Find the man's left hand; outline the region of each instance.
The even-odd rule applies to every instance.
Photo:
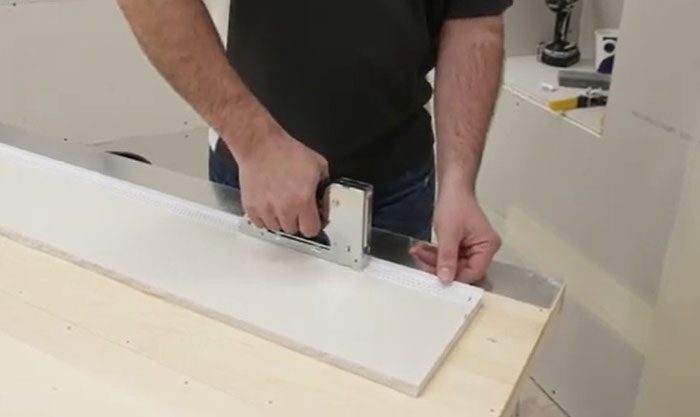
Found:
[[[424,271],[437,275],[442,282],[447,284],[456,281],[468,283],[473,283],[482,279],[494,256],[501,246],[501,239],[490,224],[475,198],[472,194],[461,190],[441,189],[434,217],[434,226],[438,242],[437,250],[429,244],[420,244],[413,247],[411,253]]]

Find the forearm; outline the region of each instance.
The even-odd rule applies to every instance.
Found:
[[[225,140],[235,154],[245,154],[256,140],[254,133],[256,124],[264,128],[269,122],[270,116],[248,89],[227,61],[224,50],[210,16],[201,0],[118,0],[119,4],[143,50],[159,72],[169,83]]]
[[[440,183],[446,186],[464,187],[468,192],[473,193],[486,137],[493,113],[501,81],[503,61],[503,24],[502,17],[485,17],[473,19],[448,20],[443,26],[436,72],[435,91],[435,109],[437,142],[438,176]]]

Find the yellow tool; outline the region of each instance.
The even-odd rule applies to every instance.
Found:
[[[563,99],[550,101],[547,106],[552,110],[558,112],[564,112],[575,109],[602,106],[607,106],[608,96],[598,90],[591,89],[584,94],[574,97]]]

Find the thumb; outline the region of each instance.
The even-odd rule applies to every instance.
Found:
[[[453,228],[445,228],[436,231],[438,243],[437,276],[444,283],[449,283],[455,280],[461,238],[460,234]]]

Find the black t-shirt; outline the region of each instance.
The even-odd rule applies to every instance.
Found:
[[[347,176],[372,183],[378,183],[397,178],[405,171],[431,159],[433,139],[430,117],[424,107],[433,93],[425,77],[436,63],[439,32],[445,19],[501,14],[513,0],[232,0],[229,28],[228,59],[247,85],[288,133],[328,159],[332,176]],[[220,140],[216,156],[232,159]]]

